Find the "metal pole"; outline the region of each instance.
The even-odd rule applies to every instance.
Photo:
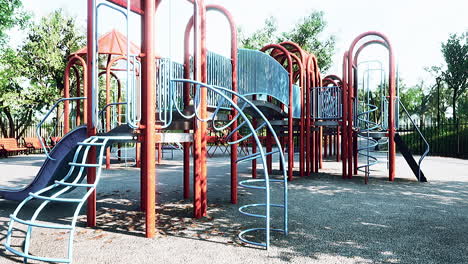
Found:
[[[94,109],[93,98],[93,86],[94,82],[97,77],[94,62],[96,54],[94,34],[97,29],[95,27],[96,9],[95,0],[87,0],[87,12],[88,16],[87,23],[87,64],[88,76],[90,76],[90,80],[87,84],[86,88],[88,97],[85,101],[86,110],[87,134],[88,137],[94,136],[96,133],[93,120]],[[87,201],[87,226],[92,227],[96,226],[96,190],[89,197]],[[90,184],[94,184],[96,177],[96,168],[89,167],[91,168],[87,168],[87,182]],[[87,163],[90,164],[96,164],[96,150],[93,146],[90,150]]]
[[[144,43],[142,52],[146,55],[142,59],[142,109],[142,120],[144,123],[143,132],[142,153],[144,153],[142,159],[141,172],[143,176],[145,193],[145,198],[144,205],[146,216],[145,222],[146,226],[145,235],[148,239],[154,237],[155,231],[156,174],[155,165],[155,106],[155,66],[154,59],[156,54],[154,46],[155,32],[154,18],[156,9],[156,4],[154,0],[145,1],[144,7],[142,41]]]

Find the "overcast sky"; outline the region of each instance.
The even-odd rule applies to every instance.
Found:
[[[441,42],[446,41],[450,33],[460,33],[468,30],[468,0],[447,0],[443,1],[425,0],[395,0],[391,1],[375,0],[356,0],[352,1],[328,0],[206,0],[207,3],[215,3],[226,7],[233,15],[238,26],[249,33],[263,26],[264,20],[271,15],[277,18],[279,30],[284,31],[291,29],[298,20],[307,15],[313,10],[325,11],[325,18],[328,24],[323,36],[336,35],[336,50],[332,68],[327,72],[341,74],[341,62],[344,51],[348,49],[353,39],[362,32],[373,30],[379,31],[387,35],[393,45],[401,76],[408,85],[415,85],[420,79],[431,78],[424,72],[424,67],[443,64],[443,60],[440,50]],[[190,12],[189,4],[184,0],[163,1],[158,18],[159,53],[179,57],[182,49],[181,41],[184,28]],[[24,6],[38,17],[45,15],[58,8],[63,8],[67,14],[77,17],[78,24],[84,27],[86,23],[86,0],[23,0]],[[211,50],[227,54],[230,46],[227,24],[220,15],[210,14],[208,18],[208,45]],[[103,9],[100,24],[100,34],[114,28],[124,31],[122,20],[113,12]],[[386,54],[383,49],[376,46],[362,53],[362,60],[378,59],[386,63]],[[138,43],[140,36],[138,30],[133,30],[130,35],[132,40]],[[134,15],[131,20],[134,25],[138,25],[139,19]],[[171,7],[171,12],[166,11]]]

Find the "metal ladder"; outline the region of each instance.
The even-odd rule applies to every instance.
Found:
[[[5,248],[12,253],[24,258],[25,264],[30,259],[50,262],[67,263],[71,263],[73,255],[73,241],[74,233],[79,212],[87,199],[96,188],[101,176],[103,160],[106,146],[110,141],[117,140],[131,140],[131,137],[113,137],[93,136],[77,144],[78,146],[73,158],[72,162],[69,163],[70,168],[66,176],[61,180],[43,189],[33,193],[19,204],[14,213],[10,215],[10,220],[5,243]],[[36,256],[30,253],[30,244],[33,228],[37,227],[62,230],[69,230],[68,251],[67,258],[56,258]],[[64,203],[77,206],[76,207],[69,225],[50,224],[38,222],[38,217],[45,207],[52,202]],[[15,228],[15,223],[26,225],[27,229],[22,252],[12,247],[11,243],[14,230],[20,230]],[[18,217],[19,213],[24,213],[23,206],[34,200],[42,201],[29,219],[21,218]],[[80,183],[86,176],[85,170],[92,167],[96,168],[96,180],[92,183]],[[75,188],[87,188],[86,193],[80,198],[70,198],[62,196]],[[87,163],[88,156],[92,147],[95,147],[98,154],[97,164],[93,164]]]
[[[217,86],[205,84],[197,81],[181,79],[173,79],[171,82],[171,93],[174,95],[173,91],[176,84],[187,83],[193,86],[195,94],[194,99],[194,106],[195,110],[192,115],[187,116],[179,109],[178,104],[170,103],[175,107],[179,114],[185,118],[196,118],[201,121],[206,122],[210,122],[214,130],[218,131],[222,131],[228,128],[236,121],[240,124],[229,133],[226,139],[229,145],[240,143],[247,140],[255,140],[258,147],[258,152],[238,158],[237,163],[259,159],[264,173],[262,179],[253,179],[243,180],[238,183],[242,187],[250,189],[264,191],[264,202],[244,205],[239,208],[240,213],[247,216],[264,219],[265,223],[264,227],[249,228],[240,232],[238,236],[241,241],[268,249],[270,245],[270,235],[271,231],[281,232],[287,235],[288,231],[288,204],[287,175],[286,170],[282,169],[282,174],[277,178],[272,178],[269,174],[267,168],[266,157],[271,155],[278,154],[281,168],[286,168],[284,154],[279,140],[273,128],[266,117],[263,114],[252,102],[245,97],[229,89]],[[204,119],[199,115],[200,95],[200,89],[206,89],[217,97],[216,109],[210,117]],[[275,151],[265,152],[259,139],[259,135],[263,129],[267,129],[272,135],[277,147]],[[225,108],[227,105],[236,110],[237,114],[225,124],[219,126],[215,124],[216,117],[220,110]],[[283,220],[281,228],[272,228],[271,217],[271,208],[277,208],[282,209],[282,216]],[[272,203],[271,198],[271,192],[272,184],[280,184],[282,188],[282,202],[276,203]],[[243,110],[247,107],[252,108],[260,118],[256,118],[260,125],[255,128]],[[262,242],[254,241],[246,236],[258,231],[265,231],[265,236]],[[240,128],[247,128],[250,132],[236,140],[232,140],[234,134],[238,133]],[[265,213],[248,212],[254,208],[264,208]],[[233,97],[237,98],[237,103],[233,102]],[[175,99],[174,96],[170,96],[171,100]]]

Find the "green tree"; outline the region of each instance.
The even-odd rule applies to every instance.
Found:
[[[451,34],[446,43],[442,43],[441,50],[446,63],[446,69],[442,72],[441,76],[449,89],[452,90],[452,99],[451,103],[453,111],[453,119],[457,122],[457,102],[461,95],[463,95],[467,89],[468,85],[468,31],[459,36],[456,34]]]
[[[18,25],[20,26],[24,26],[30,17],[21,9],[22,5],[21,0],[0,0],[0,45],[4,45],[7,38],[6,31]]]
[[[21,137],[27,127],[33,124],[37,115],[52,105],[61,95],[64,85],[64,72],[69,55],[83,44],[84,36],[76,28],[74,19],[64,16],[60,9],[43,18],[36,24],[30,24],[28,28],[27,37],[17,51],[10,48],[0,52],[0,128],[4,137]]]
[[[277,42],[277,22],[274,17],[270,17],[265,20],[265,25],[261,28],[257,30],[249,36],[245,36],[245,34],[241,28],[239,28],[240,43],[243,48],[250,49],[256,49],[256,50],[260,49],[265,45]]]
[[[433,94],[434,87],[428,89],[425,85],[424,81],[421,81],[420,83],[412,87],[400,86],[400,93],[399,97],[402,103],[408,111],[410,115],[417,115],[420,121],[420,126],[424,126],[425,121],[427,117],[432,115],[434,111],[432,102],[433,100]],[[399,116],[407,116],[403,112]]]
[[[268,44],[281,42],[284,41],[291,41],[300,45],[304,50],[317,56],[319,66],[322,71],[326,71],[330,67],[333,53],[335,48],[335,36],[330,36],[324,39],[319,36],[324,30],[327,24],[324,18],[324,13],[320,11],[314,11],[309,15],[301,19],[290,31],[278,33],[276,18],[272,17],[265,20],[265,24],[263,28],[259,29],[249,36],[245,36],[241,29],[240,34],[240,42],[242,47],[252,49],[259,49]]]
[[[40,20],[38,24],[31,25],[25,41],[19,50],[19,55],[22,59],[23,65],[22,74],[30,80],[31,84],[39,86],[43,89],[45,94],[50,94],[50,98],[54,100],[60,96],[59,92],[63,91],[64,85],[64,70],[70,54],[84,45],[85,35],[77,29],[74,18],[65,16],[60,8]]]

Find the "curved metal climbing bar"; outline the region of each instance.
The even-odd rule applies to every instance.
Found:
[[[265,197],[264,202],[244,205],[239,208],[239,212],[244,215],[265,219],[265,227],[261,227],[251,228],[241,231],[238,236],[241,241],[250,244],[267,248],[270,246],[270,235],[271,231],[276,231],[288,234],[288,220],[287,175],[285,169],[279,178],[272,178],[267,169],[266,157],[278,153],[280,158],[281,167],[285,168],[285,160],[279,140],[276,134],[268,120],[258,108],[244,96],[227,88],[213,85],[208,85],[197,81],[182,79],[173,79],[172,83],[188,83],[192,85],[195,93],[194,100],[194,115],[198,120],[206,122],[211,122],[212,127],[217,131],[223,130],[230,126],[236,119],[239,125],[226,138],[228,144],[236,144],[244,141],[251,140],[255,141],[258,147],[258,152],[238,159],[238,163],[255,159],[259,159],[263,167],[264,179],[252,179],[240,181],[239,185],[245,188],[263,190]],[[201,89],[206,89],[215,94],[218,98],[216,109],[212,115],[206,119],[201,118],[199,111],[200,101],[199,96]],[[258,135],[263,129],[270,131],[277,146],[277,150],[265,153]],[[219,126],[215,123],[216,116],[222,108],[228,106],[237,110],[237,115],[230,120],[226,124]],[[283,228],[272,228],[271,219],[271,208],[279,208],[283,209]],[[282,189],[283,195],[281,203],[271,203],[271,193],[272,183],[282,184]],[[247,106],[255,111],[259,117],[256,121],[261,123],[257,128],[254,127],[248,117],[243,110]],[[251,234],[260,231],[265,232],[265,237],[263,241],[259,242],[250,238]],[[232,136],[240,131],[241,128],[248,129],[247,133],[236,140],[231,140]],[[248,210],[256,208],[263,208],[265,213],[256,213]],[[238,103],[234,103],[232,97],[237,97]]]
[[[69,168],[68,172],[64,178],[45,188],[34,193],[30,193],[28,197],[20,203],[12,215],[10,215],[10,220],[5,243],[5,248],[14,254],[23,257],[25,263],[30,259],[50,262],[71,263],[73,255],[73,243],[74,233],[79,212],[87,199],[95,189],[99,182],[102,170],[103,159],[106,147],[112,141],[125,141],[134,139],[130,137],[113,137],[93,136],[79,143],[72,160],[69,164]],[[37,256],[30,253],[30,244],[33,228],[45,228],[63,230],[69,230],[69,238],[68,243],[67,258],[60,258]],[[41,223],[37,219],[47,205],[54,202],[75,205],[75,209],[69,225]],[[11,245],[13,233],[18,228],[15,228],[15,223],[26,225],[27,228],[22,251],[16,249]],[[37,200],[41,202],[30,218],[19,217],[20,212],[24,213],[22,209],[33,200]],[[86,168],[93,167],[97,169],[95,182],[90,183],[81,183],[86,175]],[[88,190],[79,198],[73,198],[62,196],[76,188],[85,188]],[[98,160],[97,164],[91,164],[87,163],[89,153],[92,147],[97,148]]]

